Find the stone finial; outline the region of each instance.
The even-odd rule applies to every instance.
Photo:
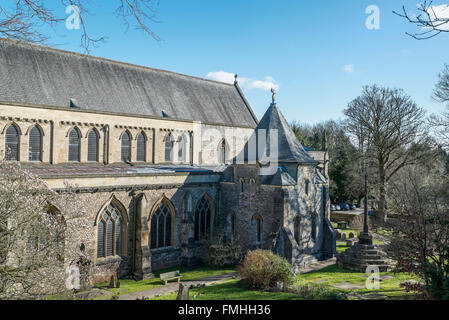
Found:
[[[271,89],[272,95],[272,103],[274,104],[276,103],[275,99],[276,101],[276,89],[274,88]]]
[[[235,80],[234,84],[238,84],[238,76],[236,73],[234,76]]]

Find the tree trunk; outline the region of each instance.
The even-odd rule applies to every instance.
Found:
[[[381,222],[386,222],[386,214],[385,210],[386,200],[386,180],[384,164],[382,160],[379,160],[379,190],[378,207],[376,213],[376,218]]]

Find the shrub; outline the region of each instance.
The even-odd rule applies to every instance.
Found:
[[[233,236],[229,239],[227,239],[224,233],[218,233],[208,244],[207,256],[206,259],[209,265],[213,267],[222,267],[228,265],[235,265],[240,263],[243,257],[243,252],[238,237]]]
[[[431,266],[427,267],[424,273],[424,277],[427,283],[427,290],[434,299],[443,300],[449,300],[449,267],[446,266],[447,269],[443,271],[439,268],[429,265]]]
[[[285,259],[277,255],[270,251],[258,249],[258,250],[248,252],[242,264],[238,269],[241,276],[243,284],[247,287],[261,289],[269,289],[276,288],[278,282],[282,282],[285,289],[292,284],[295,279],[291,264]]]

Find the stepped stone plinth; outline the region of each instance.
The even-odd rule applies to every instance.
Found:
[[[389,265],[383,257],[386,255],[380,250],[373,245],[372,236],[367,233],[361,233],[359,237],[359,242],[345,251],[341,253],[337,256],[337,263],[340,268],[366,273],[368,267],[378,267],[380,272],[385,272],[389,270]]]

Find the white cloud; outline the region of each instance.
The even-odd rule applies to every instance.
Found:
[[[268,91],[272,89],[279,89],[279,84],[277,84],[274,78],[270,76],[266,76],[263,80],[251,79],[243,77],[238,77],[238,81],[240,86],[245,89],[250,90],[259,90]],[[218,71],[216,72],[209,72],[206,76],[206,78],[217,81],[228,83],[234,83],[235,77],[234,79],[235,74],[223,71]]]
[[[432,21],[436,19],[445,19],[445,20],[449,19],[449,5],[447,4],[441,4],[443,5],[429,7],[427,11]],[[439,26],[435,28],[438,30],[449,31],[449,22],[444,23],[440,25],[438,25],[444,21],[436,21],[434,24]]]
[[[354,65],[352,64],[347,64],[349,65],[345,65],[343,68],[343,71],[347,73],[353,73],[355,69]]]
[[[276,83],[275,79],[269,76],[268,76],[263,80],[257,80],[249,81],[247,85],[248,89],[256,89],[260,90],[267,91],[271,90],[273,88],[277,90],[279,89],[279,85]]]
[[[234,83],[235,78],[235,74],[226,72],[224,71],[218,71],[216,72],[210,72],[205,76],[209,79],[221,82],[230,83]]]

